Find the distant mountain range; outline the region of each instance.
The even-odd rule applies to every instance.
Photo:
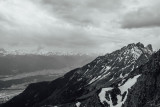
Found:
[[[133,43],[109,54],[102,56],[97,57],[96,59],[82,67],[72,70],[61,77],[57,79],[50,82],[42,82],[31,84],[20,94],[1,106],[2,107],[159,107],[160,105],[160,51],[153,52],[151,44],[145,47],[142,43]]]
[[[37,55],[50,56],[54,55],[63,56],[76,56],[77,55],[82,56],[86,55],[87,57],[87,55],[92,56],[100,55],[103,53],[99,53],[97,52],[88,54],[88,53],[75,52],[69,51],[65,52],[59,51],[51,51],[43,49],[37,50],[39,49],[26,50],[22,49],[18,49],[12,50],[8,49],[0,48],[0,56],[13,55]]]

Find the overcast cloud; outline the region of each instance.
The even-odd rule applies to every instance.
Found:
[[[42,48],[50,50],[59,51],[69,51],[85,53],[94,53],[98,52],[103,53],[110,52],[121,47],[130,43],[137,42],[141,42],[145,44],[152,44],[155,49],[160,49],[160,15],[159,8],[160,2],[155,1],[151,0],[0,0],[0,48],[17,49],[25,49]]]
[[[136,10],[128,12],[124,17],[122,25],[125,28],[134,28],[149,27],[159,27],[160,25],[160,13],[159,8],[160,10],[159,4],[160,6],[160,1],[154,1],[156,2],[151,1],[150,4],[146,5],[136,9]]]

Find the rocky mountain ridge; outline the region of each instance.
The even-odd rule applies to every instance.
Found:
[[[51,82],[44,82],[32,84],[22,93],[11,100],[2,106],[3,107],[52,107],[56,106],[61,107],[104,107],[129,107],[130,103],[134,102],[127,98],[130,98],[134,92],[130,91],[139,81],[139,80],[145,73],[143,69],[145,69],[145,66],[149,66],[153,59],[155,60],[154,56],[156,56],[159,52],[153,54],[153,51],[151,45],[145,46],[141,43],[134,44],[133,43],[109,54],[102,56],[98,57],[90,63],[80,68],[75,69],[66,74],[62,77],[55,80]],[[135,107],[144,107],[139,105]],[[154,64],[152,68],[155,68]],[[131,98],[134,100],[136,98]]]

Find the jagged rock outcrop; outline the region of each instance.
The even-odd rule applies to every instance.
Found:
[[[131,107],[159,107],[160,105],[160,51],[154,53],[150,59],[151,60],[144,65],[134,71],[136,73],[142,74],[141,75],[141,76],[138,80],[136,84],[132,88],[129,93],[128,96],[128,98],[125,103],[123,107],[128,107],[129,104],[130,106]]]
[[[55,80],[51,82],[43,82],[30,85],[25,91],[8,102],[1,107],[51,107],[55,106],[62,107],[76,107],[74,106],[81,107],[120,107],[122,106],[127,107],[132,107],[127,105],[133,104],[133,101],[137,101],[136,96],[140,97],[141,93],[136,93],[135,88],[134,87],[138,84],[140,91],[141,81],[143,84],[143,80],[139,80],[142,78],[146,79],[150,77],[144,77],[145,73],[147,75],[145,66],[151,66],[150,64],[154,58],[155,53],[151,58],[153,51],[151,46],[144,47],[144,45],[140,43],[135,44],[133,43],[109,54],[104,55],[97,58],[90,63],[82,67],[71,71],[62,77]],[[152,70],[157,67],[153,64]],[[140,106],[133,105],[133,107],[142,107]],[[147,73],[152,75],[152,71]],[[133,92],[135,97],[131,96]],[[129,100],[128,98],[132,99],[134,100]],[[148,101],[145,98],[144,101]],[[145,92],[144,95],[145,97]],[[142,99],[144,98],[139,98]],[[134,103],[137,104],[139,103]]]

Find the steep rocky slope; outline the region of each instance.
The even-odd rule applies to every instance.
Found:
[[[105,86],[99,90],[93,95],[90,97],[86,99],[80,100],[76,102],[67,104],[61,105],[61,107],[73,107],[78,104],[79,105],[81,105],[78,107],[159,107],[160,105],[160,60],[160,49],[158,52],[154,53],[150,59],[146,64],[142,65],[131,72],[127,77],[115,82],[111,85],[109,86]]]
[[[128,107],[128,105],[132,105],[129,107],[159,107],[160,105],[160,49],[159,51],[152,55],[151,60],[144,65],[134,71],[133,75],[141,75],[138,79],[137,83],[134,86],[130,91],[127,99],[124,105],[124,107]]]
[[[22,93],[11,100],[1,107],[51,107],[56,106],[73,107],[77,106],[78,107],[99,107],[103,106],[110,107],[119,107],[123,106],[128,107],[128,103],[129,104],[137,98],[131,98],[134,100],[127,100],[132,96],[131,92],[134,93],[130,90],[132,89],[134,90],[133,86],[134,86],[139,82],[139,78],[141,78],[143,74],[141,70],[145,66],[146,66],[145,62],[151,62],[150,57],[154,60],[153,56],[151,57],[152,53],[153,53],[151,45],[144,47],[144,45],[140,43],[135,44],[131,44],[111,53],[104,56],[100,56],[90,63],[82,67],[71,71],[62,77],[55,80],[51,82],[44,82],[32,84]]]

